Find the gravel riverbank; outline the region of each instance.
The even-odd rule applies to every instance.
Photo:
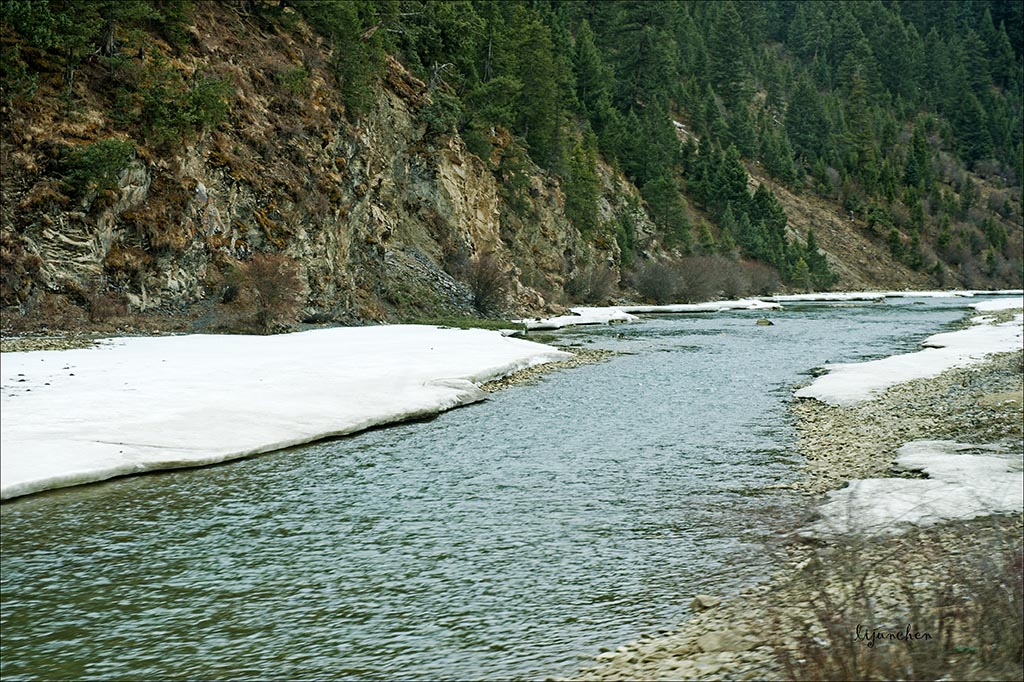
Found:
[[[927,679],[1022,679],[1021,578],[1022,516],[1018,514],[944,524],[880,538],[846,537],[812,541],[793,533],[764,551],[778,552],[779,570],[769,579],[725,601],[713,595],[693,595],[693,616],[676,631],[651,635],[602,654],[576,677],[583,680]],[[1021,454],[1024,352],[993,355],[984,363],[892,387],[877,399],[839,408],[813,400],[794,401],[799,449],[806,461],[800,478],[792,487],[808,498],[808,517],[793,520],[792,530],[807,525],[822,494],[858,478],[914,475],[893,469],[894,450],[910,440],[948,439],[975,444],[998,444]]]
[[[565,346],[555,345],[557,349],[573,354],[572,358],[538,365],[518,371],[496,380],[485,383],[480,387],[487,392],[493,392],[514,386],[528,385],[538,382],[542,376],[555,372],[604,361],[617,354],[615,351],[602,349],[582,348],[578,346]]]

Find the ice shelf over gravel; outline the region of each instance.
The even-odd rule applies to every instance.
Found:
[[[1024,478],[1021,452],[1007,453],[996,447],[970,445],[947,441],[913,441],[897,449],[896,465],[906,470],[924,472],[929,478],[894,478],[854,480],[845,488],[828,493],[826,503],[819,507],[821,518],[801,534],[813,536],[822,536],[851,533],[897,534],[910,525],[926,526],[950,520],[971,518],[1000,513],[1020,513],[1024,504]]]
[[[638,321],[637,314],[711,313],[735,310],[776,310],[782,307],[778,304],[757,299],[742,299],[727,301],[716,301],[692,304],[644,305],[630,305],[603,307],[579,307],[571,309],[572,315],[568,315],[545,319],[521,320],[528,330],[547,330],[579,325],[602,324]]]
[[[1024,290],[1017,289],[1013,290],[956,290],[934,291],[870,291],[848,292],[829,292],[767,296],[761,298],[761,300],[783,303],[790,302],[831,302],[854,301],[870,301],[888,298],[938,298],[971,297],[978,295],[1024,295]]]
[[[2,420],[0,424],[0,499],[152,470],[206,465],[436,413],[485,398],[478,384],[530,366],[570,357],[555,348],[483,330],[458,330],[424,326],[400,325],[329,329],[274,336],[204,335],[109,339],[95,349],[4,353],[0,358]]]
[[[1022,326],[1024,315],[1017,314],[1012,321],[992,325],[992,318],[973,318],[975,325],[958,331],[936,334],[922,341],[925,350],[859,363],[829,365],[829,373],[819,377],[794,393],[797,398],[811,398],[835,405],[849,405],[874,397],[890,386],[916,379],[932,377],[952,368],[974,364],[990,354],[1020,350],[1024,341]]]
[[[1024,308],[1024,297],[1018,296],[1013,298],[993,299],[971,304],[972,308],[980,312],[992,312]]]

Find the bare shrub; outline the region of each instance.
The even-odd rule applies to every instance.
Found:
[[[139,286],[148,270],[153,264],[153,257],[140,248],[117,245],[110,249],[104,261],[104,267],[113,282],[127,286]]]
[[[715,256],[692,256],[681,259],[676,268],[679,280],[679,288],[676,295],[684,302],[700,302],[709,300],[719,295],[722,283],[721,270],[723,259]]]
[[[826,559],[820,553],[811,558],[800,580],[812,587],[810,599],[814,616],[799,623],[784,622],[777,616],[774,624],[776,632],[800,633],[794,645],[776,644],[776,656],[790,680],[832,680],[893,679],[916,680],[955,679],[1021,679],[1024,650],[1024,567],[1019,540],[996,540],[973,554],[944,555],[942,549],[932,558],[942,566],[945,578],[941,584],[917,581],[912,573],[903,573],[896,593],[887,598],[877,583],[881,566],[902,568],[898,552],[869,561],[861,557],[867,546],[862,538],[831,548]],[[915,546],[924,551],[936,551],[927,539]],[[893,596],[900,607],[893,611]],[[888,575],[899,575],[898,568]]]
[[[606,264],[600,263],[578,271],[565,285],[565,292],[571,299],[587,303],[604,303],[610,298],[618,282],[618,277],[615,271]]]
[[[231,319],[225,320],[227,329],[267,334],[279,327],[295,322],[305,298],[305,289],[297,262],[285,255],[267,254],[255,254],[250,261],[239,263],[232,268],[222,284],[221,299],[232,311]]]
[[[512,284],[510,275],[495,255],[489,251],[477,255],[472,260],[468,275],[467,282],[473,294],[473,303],[479,313],[485,315],[496,315],[501,313],[506,307]]]
[[[748,293],[755,295],[769,295],[775,293],[781,285],[781,279],[777,270],[767,265],[756,262],[747,262],[742,266],[749,282],[749,286]]]
[[[85,296],[90,322],[104,322],[117,317],[123,317],[128,313],[127,299],[124,294],[115,290],[104,284],[96,282],[89,286],[85,291]]]
[[[748,295],[751,290],[751,280],[747,271],[741,263],[724,259],[723,260],[720,276],[720,284],[722,293],[726,298],[733,299],[742,297]]]
[[[659,305],[669,304],[675,300],[680,287],[678,272],[670,264],[652,261],[645,264],[638,269],[633,279],[638,292],[646,299],[650,300]]]
[[[991,158],[977,160],[974,165],[973,170],[979,176],[987,180],[994,181],[1000,181],[1003,179],[1002,166],[996,159]]]
[[[85,313],[82,307],[74,303],[67,295],[45,292],[39,296],[38,301],[26,306],[26,313],[21,321],[22,330],[37,330],[41,329],[56,330],[74,330],[81,329],[87,326],[87,321]]]
[[[39,255],[26,249],[21,241],[4,231],[0,236],[0,303],[4,306],[16,306],[24,302],[28,297],[34,283],[37,279],[42,269],[43,262]]]
[[[660,304],[678,301],[685,302],[703,302],[723,297],[736,298],[753,293],[760,295],[772,293],[782,284],[778,274],[773,268],[757,263],[742,263],[720,255],[684,257],[675,263],[655,262],[647,263],[634,274],[633,281],[639,293],[646,298]]]
[[[1009,207],[1009,193],[1004,191],[993,191],[988,195],[987,202],[988,209],[992,212],[1000,215],[1004,217],[1008,217],[1006,214]]]

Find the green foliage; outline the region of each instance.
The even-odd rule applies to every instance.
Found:
[[[0,50],[0,101],[9,106],[16,101],[21,102],[31,100],[38,88],[38,76],[30,72],[26,64],[23,60],[17,46],[2,45]]]
[[[114,139],[108,139],[71,148],[64,156],[63,163],[65,174],[63,180],[76,194],[83,195],[91,191],[101,191],[115,187],[118,178],[134,155],[135,147],[132,143]]]
[[[289,4],[293,5],[312,26],[332,42],[332,65],[348,115],[354,119],[366,113],[373,107],[376,97],[376,83],[384,68],[384,32],[380,30],[386,18],[382,16],[392,8],[388,5],[367,0],[292,0]]]
[[[715,84],[716,91],[722,98],[727,108],[733,109],[744,103],[747,95],[745,80],[745,68],[749,46],[745,36],[741,18],[734,2],[728,0],[715,5],[716,14],[708,41],[708,66],[710,81]]]
[[[627,207],[622,213],[620,218],[615,226],[615,238],[620,250],[620,261],[623,267],[629,267],[632,263],[636,252],[637,238],[635,220],[635,214],[638,208],[631,197],[627,202]]]
[[[274,77],[279,86],[293,96],[302,96],[308,91],[309,71],[303,66],[298,66],[289,68],[277,73]]]
[[[232,87],[226,82],[200,74],[195,77],[191,86],[186,84],[177,70],[158,54],[154,53],[142,74],[139,89],[134,93],[126,93],[123,107],[132,113],[125,114],[138,121],[148,142],[155,146],[179,144],[194,132],[213,127],[227,120],[230,110],[229,98],[233,93]]]
[[[670,176],[663,174],[647,182],[641,189],[642,194],[654,221],[664,235],[667,245],[689,251],[691,244],[690,226],[685,209],[685,202],[677,184]]]
[[[227,120],[230,110],[229,98],[233,92],[232,86],[221,80],[204,76],[199,76],[189,90],[187,97],[187,107],[185,118],[188,123],[195,128],[202,129],[211,128]]]
[[[421,112],[427,126],[428,131],[433,134],[444,134],[454,132],[457,128],[461,113],[461,105],[459,99],[442,89],[438,88],[432,94],[431,101]]]
[[[530,180],[527,157],[524,150],[516,144],[510,144],[502,152],[497,172],[499,180],[499,195],[505,204],[512,212],[521,217],[528,217],[530,210],[529,192],[532,186]]]
[[[598,225],[598,203],[600,189],[596,166],[597,160],[597,139],[589,130],[584,138],[575,144],[571,153],[564,185],[565,197],[565,215],[584,236],[591,236],[596,232]]]

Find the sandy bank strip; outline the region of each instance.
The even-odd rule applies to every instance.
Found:
[[[108,339],[92,349],[6,353],[0,356],[0,450],[0,495],[2,499],[152,470],[208,465],[439,412],[484,399],[480,384],[528,367],[572,357],[552,347],[483,330],[462,330],[410,325],[329,329],[274,336],[202,335]]]

